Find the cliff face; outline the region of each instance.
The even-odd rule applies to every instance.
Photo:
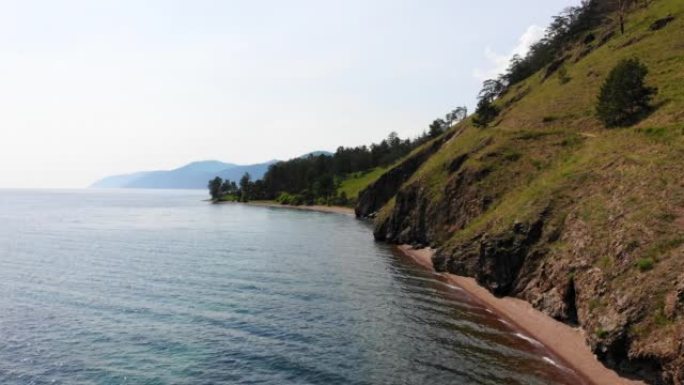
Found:
[[[433,266],[439,270],[472,277],[496,295],[521,297],[556,319],[581,326],[592,349],[605,364],[623,373],[656,384],[684,384],[684,92],[684,2],[672,0],[660,0],[629,14],[625,35],[611,34],[612,25],[591,33],[604,38],[586,40],[568,51],[564,60],[570,82],[560,82],[544,70],[512,88],[497,103],[504,109],[492,128],[473,128],[467,120],[443,137],[412,154],[360,194],[357,215],[366,216],[377,211],[374,234],[378,240],[438,247]],[[635,127],[605,130],[592,115],[600,84],[619,59],[636,56],[648,65],[650,72],[648,82],[659,89],[655,111]],[[672,17],[665,27],[653,30],[650,26],[667,17]]]
[[[397,166],[390,169],[377,180],[374,184],[375,188],[363,190],[359,193],[358,202],[355,208],[356,215],[360,217],[374,217],[378,210],[384,206],[396,193],[403,183],[432,155],[439,149],[442,144],[450,139],[454,134],[454,132],[449,132],[437,139],[430,142],[411,154]]]

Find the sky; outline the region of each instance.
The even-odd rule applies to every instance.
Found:
[[[273,159],[288,159],[315,150],[334,150],[339,146],[355,146],[379,141],[393,130],[403,137],[417,137],[434,119],[464,104],[472,111],[482,81],[503,71],[512,53],[524,54],[528,46],[541,37],[552,16],[580,0],[481,0],[477,1],[437,0],[242,0],[191,0],[0,1],[0,188],[79,188],[107,175],[157,169],[171,169],[192,161],[214,159],[243,165]]]

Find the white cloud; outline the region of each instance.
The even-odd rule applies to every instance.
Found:
[[[544,34],[544,28],[536,25],[530,25],[520,37],[515,47],[509,53],[505,54],[497,53],[489,47],[486,48],[484,54],[487,61],[487,68],[476,68],[473,72],[473,76],[479,80],[483,81],[489,79],[495,78],[500,74],[504,73],[507,68],[511,58],[515,55],[525,56],[529,50],[530,46],[540,40]]]

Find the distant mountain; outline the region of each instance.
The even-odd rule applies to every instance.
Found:
[[[184,166],[171,170],[163,170],[140,172],[129,174],[109,176],[97,181],[89,187],[94,188],[130,188],[153,189],[205,189],[208,181],[216,176],[236,182],[246,171],[255,179],[261,179],[270,165],[277,162],[276,160],[250,165],[239,165],[212,160],[189,163]]]
[[[129,188],[152,189],[205,189],[209,180],[217,176],[229,180],[237,182],[247,171],[253,179],[261,179],[270,165],[278,162],[278,160],[272,160],[261,163],[246,165],[240,165],[213,160],[193,162],[172,170],[160,170],[139,172],[128,174],[109,176],[92,183],[91,188]],[[303,157],[324,155],[332,156],[332,152],[322,151],[314,151],[300,156]]]
[[[238,167],[238,164],[227,163],[219,161],[213,160],[209,160],[205,161],[199,161],[193,162],[172,171],[187,172],[217,172],[234,167]]]
[[[106,177],[97,181],[90,186],[92,188],[120,188],[129,184],[130,183],[151,173],[152,172],[136,172],[136,173],[117,175]]]
[[[249,173],[253,180],[261,179],[268,170],[268,168],[270,165],[278,162],[278,160],[271,160],[264,163],[249,165],[240,166],[236,166],[232,168],[225,169],[213,176],[218,176],[225,180],[229,180],[237,182],[243,176],[245,172]],[[204,188],[206,188],[206,180],[204,184],[205,184]]]

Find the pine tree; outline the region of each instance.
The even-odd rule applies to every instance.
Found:
[[[474,125],[478,127],[486,127],[495,119],[499,112],[499,110],[492,102],[489,98],[481,98],[478,103],[473,120]]]
[[[645,78],[648,72],[647,67],[637,59],[633,58],[620,61],[611,71],[601,88],[596,109],[597,115],[606,127],[627,126],[635,123],[645,116],[651,109],[650,103],[657,89],[645,85]]]
[[[220,197],[221,193],[221,189],[223,182],[224,181],[218,176],[208,182],[208,187],[212,200],[216,200]]]

